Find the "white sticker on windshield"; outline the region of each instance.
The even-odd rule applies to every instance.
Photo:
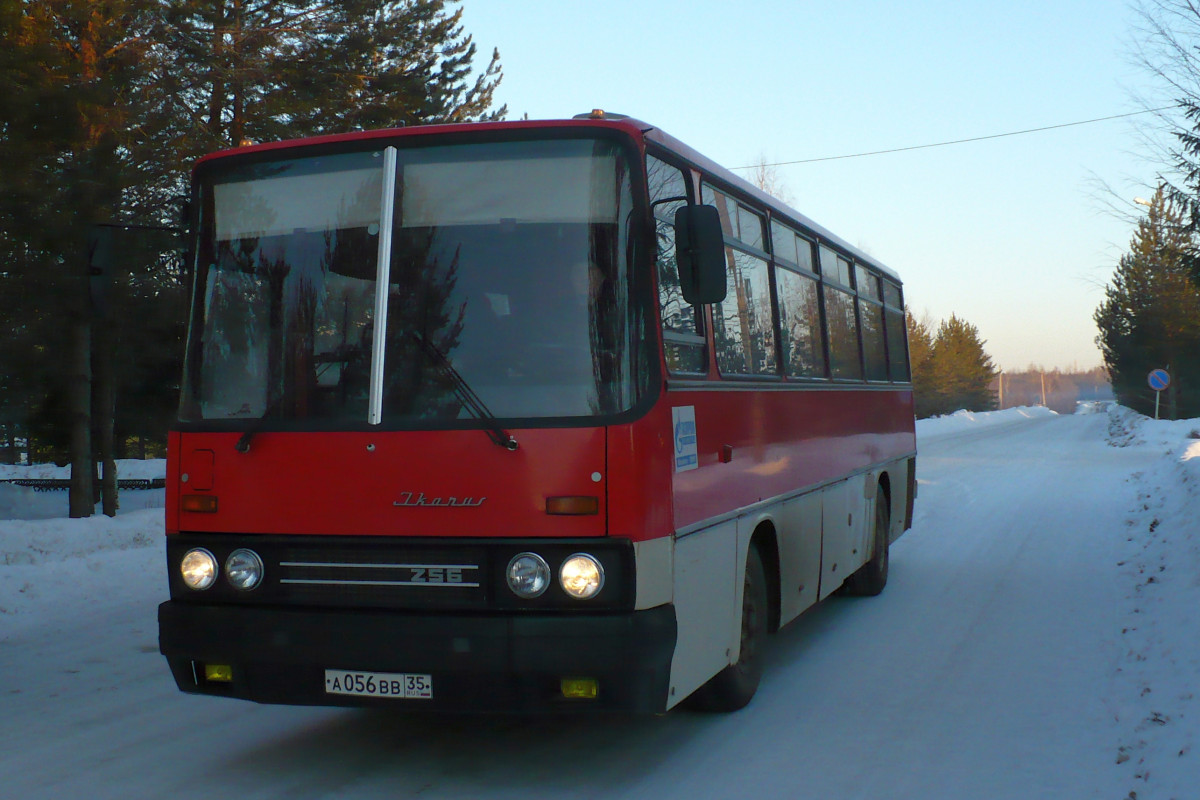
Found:
[[[676,472],[696,469],[698,465],[697,437],[694,406],[673,407],[672,414],[675,467]]]

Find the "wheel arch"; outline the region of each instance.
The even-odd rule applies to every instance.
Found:
[[[768,632],[776,632],[780,626],[780,582],[780,564],[777,535],[774,524],[769,518],[759,522],[751,537],[749,546],[756,549],[762,561],[767,583],[767,592],[769,605]]]
[[[878,486],[889,503],[889,511],[892,496],[891,487],[891,482],[890,473],[885,469],[880,475],[878,481]]]

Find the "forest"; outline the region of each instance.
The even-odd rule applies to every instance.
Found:
[[[33,461],[71,462],[78,481],[90,484],[94,463],[100,463],[107,488],[116,457],[160,455],[177,402],[188,282],[179,234],[191,165],[205,153],[252,143],[373,128],[504,118],[507,109],[493,107],[493,94],[502,77],[499,52],[480,58],[462,23],[463,6],[441,0],[128,0],[0,0],[0,187],[0,444],[0,460],[14,460],[21,449]],[[72,513],[90,513],[90,503],[77,509],[73,490]]]

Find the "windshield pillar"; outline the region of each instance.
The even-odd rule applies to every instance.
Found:
[[[387,146],[384,151],[377,261],[373,342],[371,360],[369,390],[368,423],[376,426],[382,422],[383,397],[385,377],[384,368],[389,293],[388,289],[391,264],[394,201],[396,180],[397,149],[393,146]]]

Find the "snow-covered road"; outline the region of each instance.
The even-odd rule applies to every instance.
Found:
[[[0,522],[0,798],[124,798],[219,795],[247,798],[736,798],[1129,798],[1200,797],[1199,712],[1191,693],[1200,678],[1200,524],[1200,444],[1188,439],[1188,423],[1157,423],[1118,412],[1064,417],[1030,412],[953,419],[921,427],[917,510],[914,528],[894,546],[890,587],[877,599],[833,598],[775,636],[764,682],[751,707],[726,717],[684,712],[653,718],[547,720],[401,717],[373,711],[268,707],[178,694],[156,647],[155,607],[166,594],[161,544],[142,541],[161,512],[138,511],[104,524],[126,526],[116,533],[55,523],[98,545],[68,558],[53,555],[62,535],[42,522]]]

